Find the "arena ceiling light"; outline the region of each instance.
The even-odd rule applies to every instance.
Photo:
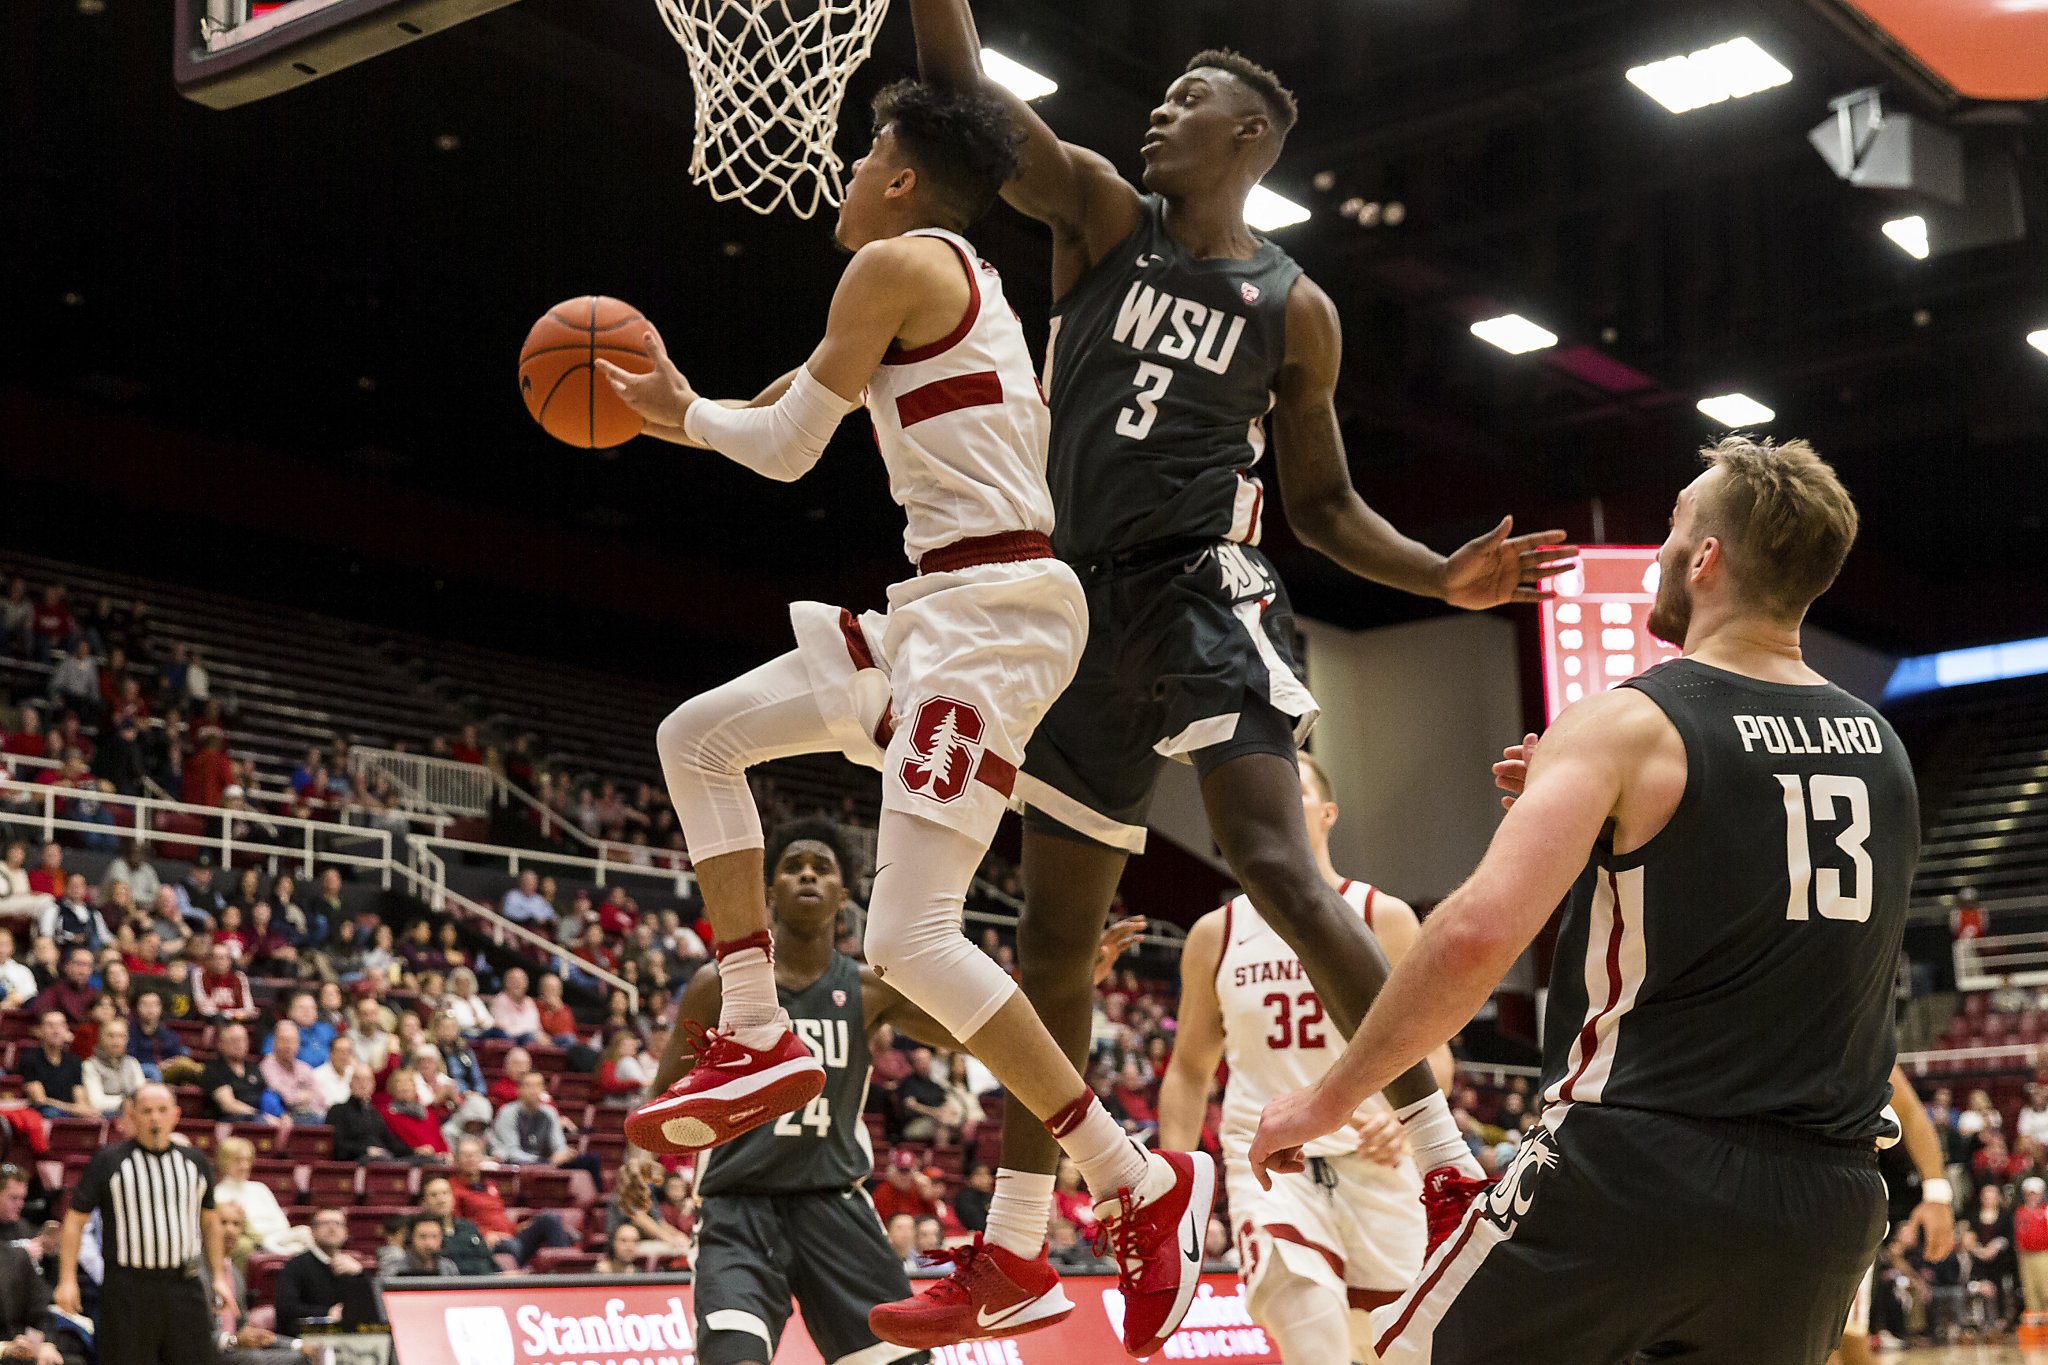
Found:
[[[1255,230],[1270,232],[1306,221],[1311,217],[1310,209],[1260,185],[1253,188],[1245,203],[1245,222]]]
[[[1927,220],[1918,214],[1884,222],[1881,228],[1882,233],[1901,249],[1918,260],[1926,260],[1932,251]]]
[[[984,74],[1027,102],[1036,100],[1055,93],[1059,87],[1055,81],[1039,72],[991,48],[982,47],[981,56]]]
[[[2048,327],[2029,333],[2026,339],[2028,343],[2045,354],[2048,354]]]
[[[1559,338],[1555,334],[1516,314],[1509,314],[1474,322],[1470,328],[1473,335],[1512,354],[1518,355],[1555,346]]]
[[[1676,115],[1784,85],[1792,80],[1792,72],[1748,37],[1741,37],[1691,53],[1632,68],[1626,74],[1629,81]]]
[[[1752,427],[1766,424],[1774,420],[1776,415],[1773,409],[1742,393],[1733,393],[1701,399],[1696,406],[1702,413],[1730,428]]]

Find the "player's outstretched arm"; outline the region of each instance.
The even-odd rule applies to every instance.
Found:
[[[1892,1107],[1900,1124],[1902,1140],[1922,1180],[1922,1197],[1908,1221],[1920,1237],[1924,1257],[1931,1263],[1945,1260],[1955,1244],[1953,1193],[1945,1174],[1941,1141],[1931,1119],[1904,1069],[1895,1064],[1891,1075]]]
[[[674,365],[652,329],[643,338],[655,368],[647,375],[633,375],[602,359],[595,364],[624,402],[657,428],[680,430],[686,444],[706,446],[770,479],[793,482],[814,466],[843,416],[858,405],[867,382],[898,335],[947,288],[934,289],[935,248],[946,251],[945,267],[958,275],[948,247],[901,236],[871,243],[854,254],[835,292],[824,338],[803,367],[786,377],[772,402],[731,403],[704,399]]]
[[[1174,1049],[1161,1085],[1157,1107],[1159,1145],[1162,1150],[1192,1151],[1199,1142],[1209,1094],[1223,1052],[1224,1037],[1220,1007],[1215,987],[1215,976],[1224,945],[1225,913],[1219,909],[1202,916],[1190,930],[1182,952],[1180,1000]]]
[[[1286,306],[1286,352],[1276,389],[1274,424],[1277,466],[1286,514],[1297,537],[1353,573],[1378,583],[1474,609],[1540,598],[1543,581],[1567,566],[1577,549],[1563,545],[1562,530],[1511,537],[1512,518],[1445,557],[1403,534],[1361,498],[1352,483],[1333,400],[1341,365],[1341,326],[1334,303],[1318,285],[1304,275],[1292,286]]]
[[[1376,890],[1373,905],[1373,934],[1378,939],[1392,969],[1397,969],[1413,948],[1420,935],[1420,922],[1413,909],[1407,902],[1382,890]],[[1454,1075],[1454,1059],[1446,1042],[1430,1054],[1427,1060],[1440,1088],[1448,1091]]]
[[[1029,104],[985,76],[980,63],[981,45],[968,0],[910,0],[921,80],[953,89],[977,91],[1004,103],[1023,139],[1019,172],[1002,190],[1003,199],[1019,211],[1050,226],[1061,243],[1088,246],[1084,268],[1130,234],[1139,223],[1139,194],[1099,153],[1061,141]]]
[[[1361,1102],[1451,1037],[1473,1017],[1570,889],[1621,798],[1624,772],[1650,724],[1669,724],[1647,696],[1624,689],[1598,695],[1569,709],[1545,737],[1521,797],[1503,819],[1479,868],[1431,915],[1404,961],[1396,968],[1339,1060],[1316,1086],[1282,1096],[1267,1106],[1249,1156],[1256,1174],[1299,1169],[1299,1147],[1341,1125]]]

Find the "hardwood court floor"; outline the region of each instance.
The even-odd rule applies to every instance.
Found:
[[[1953,1347],[1923,1348],[1896,1353],[1878,1355],[1879,1365],[1885,1365],[1889,1362],[1900,1362],[1904,1365],[2048,1365],[2048,1348],[2031,1348],[2024,1350],[2008,1342],[1995,1345],[1962,1345]]]

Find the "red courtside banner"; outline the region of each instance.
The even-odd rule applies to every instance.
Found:
[[[696,1365],[694,1307],[686,1276],[596,1277],[528,1278],[475,1281],[392,1280],[383,1287],[398,1365]],[[1126,1359],[1120,1343],[1121,1298],[1111,1277],[1074,1275],[1063,1282],[1077,1309],[1061,1326],[1022,1336],[942,1348],[932,1353],[933,1365],[1087,1365]],[[1233,1275],[1206,1275],[1181,1329],[1150,1359],[1223,1362],[1227,1365],[1278,1365],[1278,1352],[1246,1313],[1242,1288]],[[794,1312],[783,1334],[773,1365],[826,1365]]]

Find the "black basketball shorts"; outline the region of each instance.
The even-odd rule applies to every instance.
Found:
[[[1143,849],[1146,818],[1162,764],[1184,758],[1202,771],[1246,752],[1276,752],[1291,758],[1319,712],[1299,673],[1291,606],[1271,562],[1252,546],[1217,540],[1076,567],[1088,599],[1089,634],[1076,676],[1040,722],[1030,742],[1018,784],[1030,826],[1136,852]]]
[[[745,1361],[772,1361],[794,1301],[823,1360],[832,1363],[859,1352],[864,1365],[901,1361],[916,1365],[929,1360],[928,1353],[882,1345],[868,1328],[868,1313],[876,1304],[907,1298],[911,1288],[903,1266],[888,1243],[876,1211],[863,1191],[855,1189],[781,1194],[722,1194],[705,1197],[699,1209],[694,1285],[699,1365],[736,1365]]]
[[[1885,1190],[1871,1145],[1838,1142],[1772,1123],[1704,1121],[1592,1103],[1549,1107],[1510,1167],[1433,1254],[1405,1296],[1372,1315],[1377,1351],[1386,1365],[1619,1365],[1681,1359],[1692,1365],[1822,1365],[1841,1339],[1852,1298],[1885,1229]]]

